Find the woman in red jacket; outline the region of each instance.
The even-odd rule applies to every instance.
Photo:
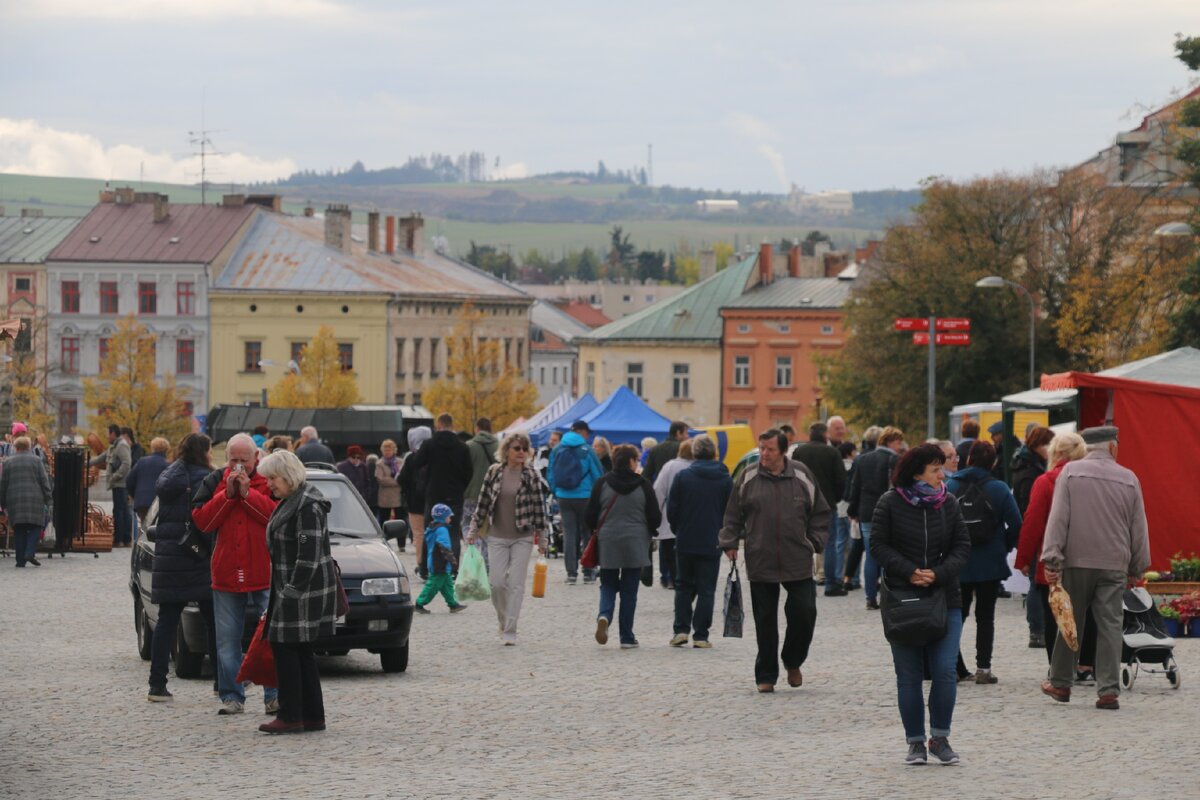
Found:
[[[1042,607],[1045,630],[1045,644],[1048,660],[1051,655],[1058,632],[1057,625],[1049,606],[1049,589],[1040,556],[1056,483],[1061,472],[1067,464],[1086,455],[1086,448],[1081,436],[1075,433],[1059,433],[1049,444],[1046,472],[1034,481],[1019,538],[1015,566],[1023,574],[1031,577],[1033,591]],[[1080,664],[1088,664],[1093,660],[1095,641],[1094,624],[1089,613],[1081,643]],[[1081,674],[1092,671],[1090,667],[1079,666]],[[1035,567],[1034,574],[1030,575],[1031,567]]]

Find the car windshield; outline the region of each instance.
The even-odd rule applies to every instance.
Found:
[[[331,534],[360,538],[378,538],[378,534],[375,521],[369,515],[353,487],[339,480],[326,480],[317,479],[309,481],[332,503],[328,518],[328,527]]]

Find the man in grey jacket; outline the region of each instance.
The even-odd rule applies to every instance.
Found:
[[[129,443],[122,435],[121,427],[115,424],[109,424],[108,431],[110,446],[105,453],[90,460],[88,466],[106,466],[106,484],[112,494],[114,531],[113,546],[132,546],[132,515],[126,485],[126,478],[132,465],[131,451]]]
[[[476,506],[483,486],[484,478],[489,467],[496,462],[496,457],[499,441],[492,431],[492,424],[489,418],[481,417],[475,423],[476,435],[467,444],[471,462],[472,476],[464,495],[463,520],[473,519]],[[486,564],[490,567],[488,560],[486,536],[477,540]]]
[[[16,567],[24,568],[27,562],[36,566],[41,566],[35,555],[41,531],[46,526],[48,509],[51,503],[51,487],[46,469],[40,458],[31,453],[31,440],[26,436],[19,436],[13,442],[14,454],[6,458],[0,477],[0,508],[4,509],[15,535],[15,548]]]
[[[745,539],[745,559],[758,645],[755,673],[758,692],[773,692],[779,675],[780,655],[787,673],[788,685],[798,688],[802,683],[801,667],[807,657],[817,614],[813,569],[814,555],[823,551],[832,517],[831,508],[819,490],[814,475],[804,464],[786,458],[787,438],[780,430],[771,429],[758,436],[760,461],[741,474],[728,503],[718,542],[731,561],[736,560],[740,540]],[[787,625],[781,654],[778,639],[778,606],[781,586],[788,591],[784,611]]]
[[[1041,555],[1048,583],[1060,582],[1071,599],[1077,630],[1082,632],[1086,615],[1090,608],[1096,628],[1095,672],[1097,679],[1097,708],[1113,710],[1119,709],[1119,676],[1123,626],[1122,597],[1127,584],[1140,578],[1150,563],[1147,525],[1140,483],[1132,471],[1117,464],[1118,429],[1110,425],[1085,429],[1082,433],[1089,454],[1063,468],[1056,484]],[[1059,702],[1069,702],[1077,654],[1064,645],[1061,636],[1053,650],[1049,680],[1042,683],[1042,691]]]

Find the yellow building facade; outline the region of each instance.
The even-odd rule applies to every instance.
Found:
[[[719,343],[624,342],[620,341],[597,342],[587,341],[579,344],[579,386],[581,392],[589,392],[601,402],[622,385],[626,386],[659,413],[674,420],[681,420],[694,427],[720,424],[721,396],[721,351]]]

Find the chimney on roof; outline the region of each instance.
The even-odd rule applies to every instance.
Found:
[[[836,252],[834,253],[826,253],[823,257],[823,277],[837,277],[841,271],[847,267],[851,261],[848,253]]]
[[[325,241],[326,245],[347,254],[351,252],[351,212],[347,204],[329,204],[325,213]]]
[[[245,204],[250,205],[257,205],[268,209],[276,213],[282,213],[282,196],[278,194],[252,194],[245,197]]]
[[[44,216],[44,212],[43,209],[27,208],[22,208],[20,215],[23,218],[39,218]]]
[[[799,242],[793,241],[791,249],[788,252],[788,266],[787,273],[790,278],[797,278],[801,277],[801,268],[800,264],[801,250]]]
[[[105,188],[99,192],[99,202],[102,204],[110,204],[115,202],[115,193],[111,189]]]
[[[367,243],[368,251],[376,254],[379,250],[379,228],[380,214],[376,211],[368,212],[368,236]]]
[[[758,259],[759,281],[760,285],[769,285],[773,279],[773,266],[772,247],[770,243],[764,241],[760,246]]]
[[[315,209],[311,206],[306,206],[303,210],[304,217],[310,218],[315,216]]]
[[[114,202],[119,205],[130,205],[134,203],[136,194],[132,187],[118,187],[113,192],[114,198]]]
[[[227,208],[240,207],[245,205],[246,199],[244,195],[240,194],[227,194],[222,196],[222,206]]]
[[[166,221],[170,215],[168,197],[166,194],[155,194],[153,201],[153,221],[157,223]]]
[[[423,255],[424,245],[423,229],[424,223],[423,219],[418,212],[414,211],[409,216],[400,218],[398,222],[401,233],[401,246],[415,257],[419,258]]]
[[[716,271],[716,254],[714,249],[708,248],[700,250],[699,257],[699,280],[703,281],[715,275]]]
[[[385,221],[385,232],[386,254],[390,256],[395,254],[396,234],[395,216],[389,215]]]

